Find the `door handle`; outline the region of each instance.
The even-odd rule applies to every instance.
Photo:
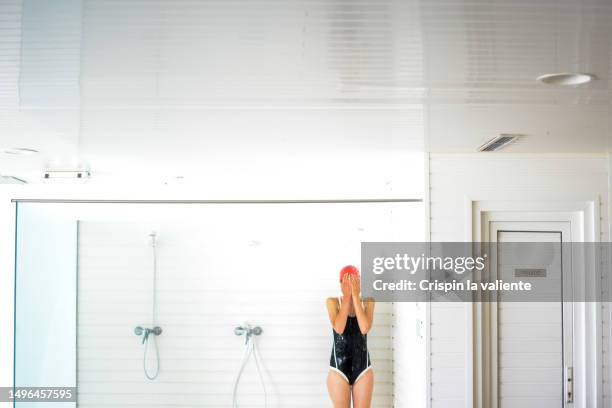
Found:
[[[574,388],[573,367],[567,365],[566,370],[566,403],[570,404],[573,403],[574,395],[573,390],[574,392]]]

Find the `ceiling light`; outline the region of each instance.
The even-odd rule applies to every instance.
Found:
[[[597,78],[594,74],[582,73],[562,72],[564,73],[555,73],[545,74],[538,77],[537,80],[539,82],[550,85],[565,86],[572,86],[586,84],[591,82]]]
[[[46,170],[43,174],[43,179],[86,179],[90,178],[91,174],[89,170]]]
[[[29,155],[38,154],[39,152],[38,150],[30,148],[17,147],[13,147],[11,148],[5,148],[1,151],[5,154],[10,155]]]
[[[500,150],[518,139],[523,135],[511,134],[500,134],[500,135],[486,142],[478,148],[478,151],[483,152],[487,152],[496,151]]]

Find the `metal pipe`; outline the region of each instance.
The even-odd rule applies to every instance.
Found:
[[[99,200],[73,199],[38,199],[18,198],[16,199],[11,199],[11,202],[18,203],[89,203],[112,204],[337,204],[349,204],[353,203],[357,204],[364,203],[418,203],[423,202],[423,199],[395,198],[364,199],[309,199],[293,200],[107,200],[103,199]]]

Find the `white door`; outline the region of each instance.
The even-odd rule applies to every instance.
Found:
[[[512,251],[508,246],[498,245],[491,270],[497,280],[513,281],[519,276],[522,281],[537,284],[537,280],[547,279],[547,288],[558,292],[558,302],[504,302],[503,295],[499,296],[492,313],[492,339],[493,373],[493,397],[499,408],[561,408],[571,406],[573,396],[572,377],[572,319],[571,308],[565,305],[572,300],[562,298],[563,285],[571,284],[568,273],[571,263],[565,259],[571,254],[564,254],[562,243],[570,240],[569,223],[563,222],[491,222],[490,227],[490,241],[499,243],[518,242],[549,242],[555,245],[537,246],[530,250]]]

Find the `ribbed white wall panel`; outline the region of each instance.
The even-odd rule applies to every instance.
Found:
[[[464,198],[468,197],[472,200],[582,200],[599,198],[600,202],[602,240],[607,240],[608,174],[608,159],[603,156],[575,155],[503,155],[493,154],[432,154],[430,158],[431,241],[463,241],[465,237]],[[455,303],[450,304],[432,303],[430,324],[431,403],[432,408],[465,407],[467,374],[465,361],[466,349],[471,346],[466,344],[466,318],[469,304]]]
[[[139,0],[114,1],[84,0],[83,83],[84,101],[89,105],[103,105],[112,101],[125,104],[232,105],[241,102],[248,105],[279,104],[285,106],[322,104],[356,104],[405,103],[409,94],[423,95],[418,89],[399,91],[390,88],[389,84],[406,80],[417,85],[422,79],[420,36],[412,23],[418,16],[415,1],[382,0],[377,2],[311,1],[296,0],[286,1],[161,1],[153,3]]]
[[[29,107],[78,107],[80,100],[81,30],[81,0],[23,0],[20,77],[19,84],[21,105]]]
[[[252,2],[236,1],[160,1],[153,3],[140,0],[109,1],[83,0],[83,91],[87,105],[126,104],[225,105],[240,102],[250,105],[281,104],[285,106],[326,104],[337,105],[393,105],[422,102],[424,98],[442,103],[537,103],[606,104],[610,102],[606,86],[609,70],[609,39],[612,32],[612,6],[604,0],[575,1],[522,1],[489,3],[461,1],[388,0],[349,2],[334,0],[315,2],[301,0]],[[603,81],[586,89],[556,90],[534,86],[534,79],[543,72],[566,71],[570,69],[597,73]]]
[[[430,101],[446,103],[561,104],[605,105],[609,104],[610,42],[612,35],[612,5],[606,0],[529,1],[495,2],[400,0],[356,1],[328,0],[316,2],[305,0],[228,1],[58,0],[6,0],[6,18],[2,22],[9,34],[0,55],[9,65],[10,76],[19,72],[19,54],[12,48],[16,43],[22,51],[22,91],[28,103],[69,102],[78,95],[77,77],[85,106],[233,106],[237,105],[332,106],[395,106]],[[534,84],[534,78],[543,73],[572,70],[596,73],[601,80],[588,87],[566,90],[552,89]],[[16,87],[15,77],[7,83],[9,92]]]
[[[3,40],[0,46],[0,106],[13,106],[0,112],[0,133],[6,146],[32,146],[45,154],[37,168],[60,157],[75,155],[89,163],[98,176],[123,179],[135,169],[150,168],[151,161],[178,171],[170,156],[148,155],[173,140],[182,164],[195,162],[181,159],[203,145],[205,152],[216,152],[219,143],[238,147],[259,139],[300,152],[305,145],[317,152],[328,151],[331,145],[370,151],[383,145],[418,150],[466,152],[496,133],[514,131],[536,136],[508,148],[523,152],[559,151],[593,153],[608,149],[601,130],[607,132],[611,64],[612,2],[605,0],[478,1],[388,0],[302,0],[228,1],[156,0],[6,0],[0,5]],[[541,73],[574,70],[597,73],[599,80],[586,86],[559,89],[534,82]],[[18,175],[29,181],[40,180],[38,171],[26,173],[17,161],[0,157],[3,173]],[[224,122],[213,110],[226,109],[231,113],[243,108],[255,110],[252,115],[239,114]],[[133,162],[132,151],[120,152],[113,148],[118,140],[128,150],[135,146],[146,165]],[[302,110],[314,109],[330,111],[331,120]],[[359,127],[364,119],[376,124],[373,137],[369,126]],[[338,110],[353,110],[359,121],[351,119]],[[263,152],[271,149],[265,142],[259,144]],[[261,122],[251,119],[264,111]],[[423,126],[423,111],[429,122]]]
[[[394,408],[403,408],[426,407],[427,401],[427,382],[426,367],[427,359],[425,323],[425,303],[420,304],[404,302],[394,303],[394,320],[393,333],[394,355],[394,380],[395,388],[394,393],[395,397]]]
[[[0,32],[2,36],[2,41],[0,41],[0,107],[9,106],[17,106],[19,98],[19,80],[21,49],[21,24],[22,0],[5,0],[0,3]]]
[[[364,217],[358,220],[344,210],[324,229],[309,218],[297,219],[278,209],[276,222],[263,229],[255,227],[267,224],[263,219],[195,220],[192,225],[152,223],[158,233],[158,323],[165,330],[159,338],[161,369],[158,379],[151,382],[145,379],[142,367],[143,347],[133,332],[134,326],[150,324],[151,314],[152,254],[147,237],[153,227],[145,224],[87,221],[80,222],[79,233],[78,382],[80,407],[91,408],[126,406],[195,407],[230,407],[233,382],[242,356],[244,339],[234,336],[232,328],[245,321],[261,325],[265,333],[258,339],[268,387],[270,407],[315,407],[330,406],[325,383],[331,350],[331,331],[325,307],[325,297],[338,293],[336,265],[340,258],[359,260],[360,240],[408,239],[422,233],[413,222],[413,232],[405,232],[407,216],[403,206],[373,218],[372,213],[356,210]],[[387,408],[393,406],[393,304],[378,303],[376,307],[375,325],[367,338],[376,376],[374,407]],[[241,407],[262,407],[264,402],[252,362],[247,367],[239,392]]]
[[[79,93],[81,21],[80,0],[59,0],[55,1],[35,0],[2,0],[0,6],[0,145],[7,147],[13,146],[34,148],[42,152],[44,157],[33,157],[20,161],[0,157],[2,173],[21,174],[24,179],[40,180],[40,172],[45,162],[59,155],[68,155],[78,148],[75,141],[78,137],[79,119]]]

